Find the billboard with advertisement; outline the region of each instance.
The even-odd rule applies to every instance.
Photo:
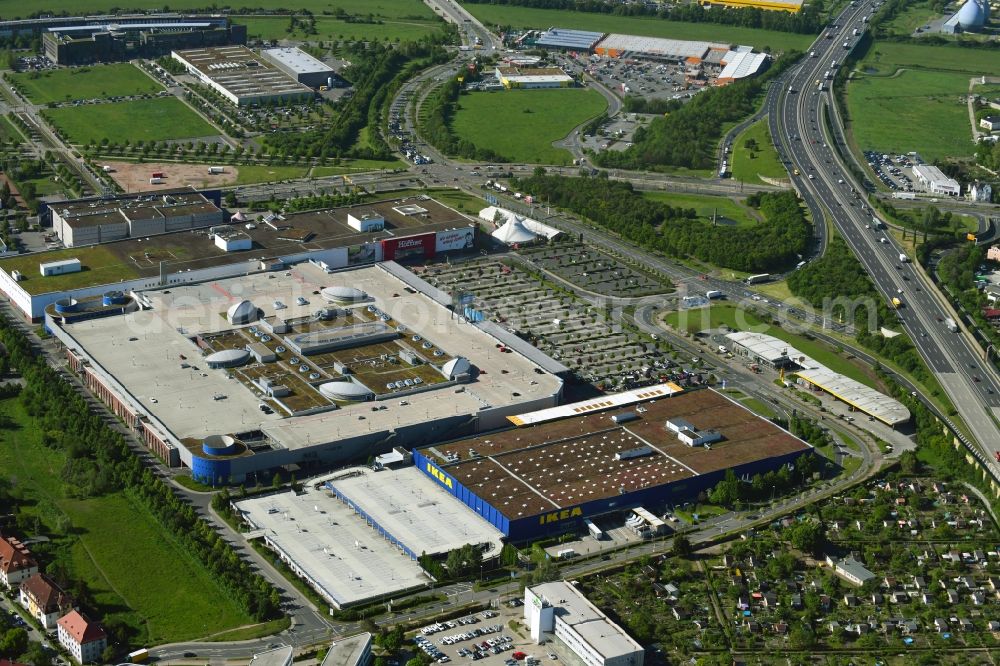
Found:
[[[381,260],[380,254],[381,246],[377,243],[365,243],[361,244],[347,247],[347,266],[354,266],[376,262]]]
[[[437,232],[436,236],[435,251],[440,252],[469,250],[473,248],[475,243],[475,227],[470,226],[468,227]]]
[[[430,259],[434,257],[436,245],[436,233],[429,233],[416,236],[401,238],[381,239],[382,261],[402,261],[413,258]]]

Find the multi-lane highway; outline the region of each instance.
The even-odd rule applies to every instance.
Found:
[[[981,359],[981,353],[964,333],[949,331],[944,322],[955,313],[920,269],[899,259],[903,251],[892,236],[879,229],[860,187],[845,168],[825,131],[826,114],[830,112],[830,82],[824,78],[826,70],[836,70],[857,43],[854,29],[863,30],[862,17],[872,14],[872,3],[865,2],[846,9],[835,21],[831,38],[821,36],[814,44],[810,55],[785,79],[771,104],[773,134],[781,152],[790,158],[799,175],[793,177],[794,184],[809,204],[820,204],[860,261],[885,299],[899,298],[904,305],[898,310],[901,324],[948,395],[984,453],[983,458],[1000,478],[1000,466],[993,457],[1000,444],[1000,431],[995,420],[1000,414],[1000,399],[995,371]]]

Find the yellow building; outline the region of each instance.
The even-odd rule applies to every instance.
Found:
[[[571,87],[575,80],[558,67],[529,68],[507,67],[496,67],[495,72],[495,78],[507,89],[520,88],[524,89],[539,88],[560,88]]]
[[[796,13],[802,10],[802,0],[701,0],[700,4],[703,6],[717,5],[738,8],[752,7],[765,10],[776,11],[783,11]]]

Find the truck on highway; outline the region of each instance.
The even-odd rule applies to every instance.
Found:
[[[909,259],[907,255],[903,253],[899,253],[899,259],[900,263],[908,263]]]
[[[854,30],[853,28],[853,36],[858,36],[860,33],[859,29],[855,28]]]
[[[821,81],[818,85],[818,91],[821,92],[825,90],[825,83]]]
[[[758,274],[756,275],[751,275],[744,279],[744,284],[751,285],[766,282],[771,279],[771,274]]]
[[[815,50],[814,50],[810,52],[810,57],[817,57],[817,54]]]
[[[890,300],[892,304],[895,309],[899,309],[902,305],[902,300],[898,297],[894,297]]]
[[[148,649],[144,648],[133,651],[127,655],[130,663],[142,663],[148,660],[149,656]]]
[[[954,333],[958,331],[958,326],[954,319],[949,317],[944,320],[944,324],[949,331]]]
[[[705,295],[707,299],[720,299],[723,297],[723,293],[719,290],[708,290]]]

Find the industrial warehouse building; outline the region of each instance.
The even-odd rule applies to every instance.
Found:
[[[246,43],[246,25],[231,24],[227,17],[211,16],[189,16],[173,14],[83,17],[4,22],[0,28],[0,36],[29,33],[40,34],[45,55],[55,63],[69,66],[163,56],[176,49],[242,44]]]
[[[261,50],[261,55],[266,60],[293,79],[302,84],[313,88],[317,88],[324,85],[332,87],[335,81],[336,72],[329,66],[298,48],[285,47]]]
[[[959,196],[961,189],[959,183],[954,179],[947,177],[938,167],[924,164],[916,164],[912,169],[917,185],[926,191],[932,194],[952,196]]]
[[[770,11],[784,11],[792,13],[796,13],[802,10],[803,0],[700,0],[700,4],[704,6],[711,6],[715,5],[723,7],[740,8],[752,8]]]
[[[603,37],[604,33],[560,28],[552,28],[540,34],[534,41],[534,47],[563,50],[591,51],[597,43]]]
[[[896,426],[909,421],[911,414],[904,404],[880,392],[832,370],[779,339],[768,335],[751,332],[733,332],[726,335],[730,347],[735,355],[746,358],[752,362],[783,371],[786,377],[796,377],[801,384],[826,392],[854,408],[890,426]]]
[[[574,83],[574,79],[558,67],[525,68],[511,66],[507,67],[495,67],[495,78],[507,89],[527,89],[571,87]]]
[[[532,639],[541,644],[553,636],[567,646],[587,666],[644,666],[644,649],[621,628],[596,607],[572,584],[566,581],[554,581],[531,587],[526,587],[524,595],[524,617]]]
[[[58,310],[79,307],[79,299],[65,299],[46,310],[45,326],[64,344],[70,367],[167,464],[189,466],[192,476],[206,483],[240,482],[257,473],[295,466],[305,471],[391,450],[394,446],[428,444],[501,427],[515,413],[558,405],[565,368],[493,322],[462,323],[449,308],[453,300],[394,262],[330,273],[315,260],[274,264],[270,270],[132,293],[136,307],[124,309],[112,302],[103,314],[75,319]],[[327,305],[324,293],[360,288],[365,296],[348,304]],[[498,345],[512,351],[497,355]]]
[[[172,58],[180,63],[194,76],[237,106],[247,106],[271,103],[291,104],[309,101],[315,96],[313,90],[250,49],[242,46],[172,51]]]
[[[225,220],[224,214],[217,204],[192,188],[183,188],[174,190],[120,196],[112,198],[88,198],[60,202],[49,208],[52,228],[66,247],[96,244],[223,224]]]
[[[27,319],[42,320],[47,307],[60,299],[99,296],[111,289],[128,292],[243,275],[310,260],[327,271],[391,260],[402,261],[430,259],[441,253],[470,251],[476,246],[477,227],[471,219],[423,195],[345,207],[284,215],[269,214],[249,222],[245,218],[232,220],[247,223],[250,228],[226,225],[176,232],[149,242],[146,236],[132,236],[92,248],[70,248],[0,258],[0,289]],[[77,258],[81,269],[76,280],[53,283],[39,277],[39,265]],[[191,192],[187,190],[145,192],[118,198],[123,201],[146,197],[147,205],[158,206],[164,194]],[[129,225],[118,213],[97,220],[108,221],[109,228],[100,227],[99,233],[122,233],[121,224]],[[119,207],[115,200],[97,199],[82,200],[84,215],[102,206],[113,209]],[[370,224],[361,230],[352,224],[352,218],[358,223],[382,219],[382,229]],[[203,195],[217,205],[220,197],[218,191],[206,191]],[[51,217],[64,202],[43,213]],[[74,239],[84,230],[73,228]]]
[[[681,503],[714,486],[730,468],[740,477],[779,468],[812,449],[809,445],[711,389],[687,392],[668,383],[510,417],[516,428],[414,451],[414,464],[516,543],[582,527],[586,518],[640,506]]]

